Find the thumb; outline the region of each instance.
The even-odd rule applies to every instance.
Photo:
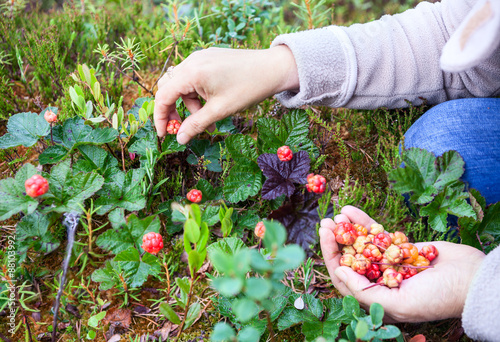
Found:
[[[185,144],[189,142],[193,137],[202,132],[206,130],[210,125],[224,117],[214,109],[212,104],[208,102],[202,108],[195,113],[193,113],[183,121],[179,130],[177,134],[177,140],[179,144]]]

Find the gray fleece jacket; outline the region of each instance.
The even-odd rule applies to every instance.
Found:
[[[494,97],[500,95],[500,0],[443,0],[439,3],[420,3],[416,8],[397,15],[383,17],[379,20],[364,24],[356,24],[349,27],[330,26],[325,28],[281,35],[273,41],[272,46],[284,44],[290,48],[294,56],[298,69],[300,88],[298,92],[288,91],[276,95],[286,107],[298,107],[304,105],[324,105],[334,107],[370,109],[381,107],[395,108],[408,106],[408,101],[418,106],[424,97],[431,105],[453,99],[471,97]],[[467,297],[462,317],[463,326],[467,335],[475,340],[500,341],[500,246],[488,255],[477,272]]]

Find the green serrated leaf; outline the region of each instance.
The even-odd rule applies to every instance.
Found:
[[[101,207],[97,212],[100,216],[111,210],[118,207],[131,211],[141,210],[146,204],[146,200],[142,192],[141,182],[145,176],[146,171],[143,169],[131,169],[126,174],[120,171],[115,174],[111,182],[105,184],[98,193],[99,197],[96,202],[96,207]]]
[[[26,147],[32,146],[41,138],[50,133],[50,124],[45,120],[43,115],[30,112],[25,112],[23,113],[19,113],[11,116],[7,124],[7,129],[8,133],[0,139],[0,149],[5,149],[11,147],[22,145]]]
[[[37,173],[37,172],[34,166],[30,164],[25,164],[16,174],[15,179],[11,178],[0,180],[0,221],[5,220],[17,213],[22,212],[28,215],[34,212],[39,203],[37,200],[26,195],[25,191],[25,181]]]
[[[144,235],[150,232],[159,233],[160,225],[160,219],[156,216],[151,216],[141,219],[138,218],[135,214],[131,214],[125,222],[123,210],[115,210],[109,214],[109,219],[113,226],[113,229],[109,229],[99,236],[96,242],[99,247],[105,250],[108,250],[115,254],[132,247],[138,248],[141,252],[144,252],[142,248],[142,239]]]
[[[443,189],[448,185],[452,183],[457,181],[461,177],[464,172],[465,168],[465,163],[459,153],[455,151],[446,151],[443,155],[437,158],[438,167],[440,172],[434,184],[434,187],[439,190]]]
[[[262,173],[257,164],[255,163],[247,166],[236,165],[232,168],[228,176],[225,180],[223,190],[226,200],[232,203],[236,203],[245,200],[249,197],[257,195],[262,187]]]
[[[121,267],[126,273],[128,282],[130,287],[139,287],[146,281],[149,275],[157,275],[161,270],[161,266],[157,258],[151,254],[147,253],[141,257],[137,249],[132,246],[116,255],[114,260],[120,263]]]

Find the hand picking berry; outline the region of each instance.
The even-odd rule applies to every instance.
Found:
[[[284,145],[286,146],[279,147],[277,151],[277,155],[280,160],[285,162],[289,161],[293,158],[293,154],[289,146]]]
[[[371,224],[370,235],[362,225],[345,222],[339,222],[334,230],[335,240],[342,245],[341,252],[340,265],[350,267],[359,274],[363,275],[376,284],[366,287],[365,289],[378,285],[386,286],[390,288],[399,287],[404,279],[408,279],[429,267],[431,261],[439,255],[438,250],[432,245],[424,246],[419,254],[418,248],[408,241],[407,237],[403,232],[387,233],[381,224]]]
[[[147,252],[151,254],[157,254],[163,247],[163,242],[162,237],[160,234],[153,232],[149,232],[143,236],[143,243],[141,247]]]
[[[179,121],[174,119],[175,120],[170,120],[167,125],[167,130],[168,134],[177,134],[178,130],[179,130],[180,126],[181,125]]]
[[[202,193],[201,191],[196,189],[193,189],[189,191],[186,197],[188,200],[194,203],[200,203],[202,199]]]
[[[47,122],[52,123],[57,121],[57,115],[49,109],[44,113],[44,117]]]
[[[307,176],[307,180],[308,184],[306,184],[306,189],[310,192],[318,193],[322,193],[325,191],[326,187],[326,180],[323,176],[319,175],[315,175],[311,173]]]
[[[48,182],[45,178],[37,174],[35,175],[25,181],[25,184],[26,194],[31,197],[35,198],[44,194],[47,192],[49,187]]]
[[[259,221],[261,222],[258,222],[254,230],[255,235],[260,238],[262,239],[264,237],[265,231],[266,230],[263,221]]]

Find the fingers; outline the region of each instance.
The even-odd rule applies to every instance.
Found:
[[[169,120],[177,116],[178,117],[175,104],[177,99],[183,95],[179,90],[172,87],[168,87],[164,86],[158,90],[155,96],[154,121],[158,135],[161,137],[165,136],[167,132],[166,129]]]
[[[339,216],[344,215],[348,219],[347,223],[348,222],[356,223],[368,228],[373,224],[377,222],[374,220],[364,212],[361,210],[353,206],[347,205],[349,206],[344,206],[341,210],[341,214],[336,216]]]
[[[218,121],[225,117],[221,113],[217,112],[214,108],[213,102],[208,102],[195,113],[186,118],[182,123],[177,136],[177,140],[179,144],[185,144],[190,141],[193,137],[209,128],[214,122]]]

